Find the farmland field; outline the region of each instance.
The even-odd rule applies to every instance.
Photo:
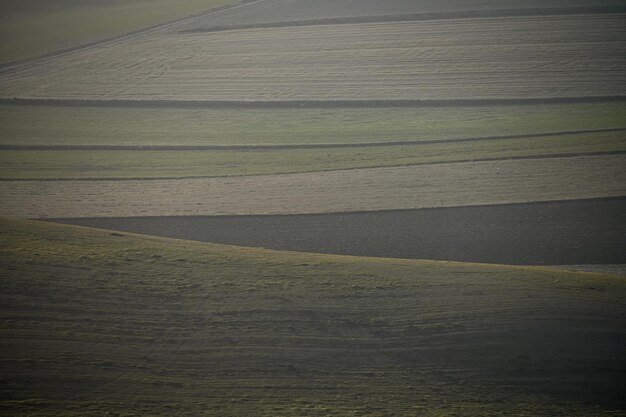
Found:
[[[626,415],[626,280],[626,201],[626,5],[620,0],[388,0],[6,0],[0,8],[0,166],[0,415],[48,416],[383,417],[593,417]],[[615,273],[567,272],[571,268]]]
[[[50,217],[113,217],[242,214],[292,214],[444,207],[622,196],[626,194],[626,155],[621,155],[454,163],[307,173],[214,178],[157,180],[47,181],[0,181],[0,194],[6,197],[0,203],[0,216],[33,218]]]
[[[0,64],[44,55],[123,34],[157,24],[194,14],[210,8],[236,3],[231,0],[186,0],[174,2],[163,0],[57,0],[49,1],[27,0],[3,0],[0,4],[0,48]]]
[[[80,150],[29,150],[3,151],[0,155],[0,179],[104,179],[213,177],[323,171],[392,166],[416,165],[451,162],[517,159],[620,153],[626,155],[626,131],[504,139],[415,145],[348,147],[285,149],[279,147],[261,149],[219,150],[176,150],[176,147],[159,150],[147,150],[140,148],[109,150],[84,149]]]
[[[471,416],[538,415],[587,417],[620,415],[623,406],[626,285],[621,277],[530,268],[289,253],[181,241],[25,221],[1,221],[0,362],[4,372],[0,388],[2,411],[12,415],[74,416],[99,414],[254,416],[403,416],[448,415]]]
[[[396,258],[435,259],[506,264],[563,265],[576,263],[589,264],[626,264],[626,198],[521,204],[372,212],[276,216],[154,217],[61,219],[53,220],[63,223],[208,242],[296,251]]]
[[[314,1],[275,0],[255,4],[243,9],[224,13],[219,16],[206,16],[180,28],[188,30],[214,30],[266,25],[295,24],[324,21],[336,22],[343,19],[384,21],[388,19],[416,20],[486,16],[506,16],[544,14],[577,14],[626,11],[624,4],[621,0],[450,0],[423,0],[419,1],[405,0],[360,0],[356,2],[352,0],[318,0]]]
[[[379,108],[285,109],[215,109],[166,107],[162,108],[132,108],[45,106],[22,106],[0,105],[0,146],[12,145],[31,146],[199,146],[222,145],[274,145],[400,142],[489,137],[505,135],[524,135],[626,128],[626,102],[488,106]]]
[[[615,52],[626,48],[625,14],[550,16],[354,24],[318,26],[267,28],[205,33],[158,33],[57,58],[0,78],[0,96],[7,98],[134,100],[245,100],[404,100],[507,99],[626,95],[626,55]]]

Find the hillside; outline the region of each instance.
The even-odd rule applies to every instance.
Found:
[[[400,0],[258,0],[211,12],[147,33],[32,62],[0,75],[0,195],[0,216],[36,218],[140,217],[342,213],[626,197],[625,60],[618,52],[626,46],[624,6],[617,0],[414,1]]]
[[[30,99],[218,102],[223,101],[348,101],[389,100],[461,101],[476,100],[564,99],[587,97],[622,97],[626,94],[625,57],[614,52],[625,49],[626,41],[624,32],[625,14],[545,16],[462,19],[260,28],[230,31],[158,33],[83,51],[40,63],[0,78],[0,97]]]
[[[31,0],[3,0],[0,4],[0,37],[3,41],[0,45],[0,67],[9,65],[13,62],[47,55],[120,36],[170,21],[178,19],[214,8],[235,4],[232,0],[188,0],[173,2],[166,0],[54,0],[49,1]]]
[[[0,347],[2,374],[0,415],[61,415],[368,416],[454,415],[459,416],[574,416],[619,415],[623,409],[626,327],[626,282],[615,276],[565,272],[537,268],[305,254],[215,245],[27,221],[3,220],[0,224]]]

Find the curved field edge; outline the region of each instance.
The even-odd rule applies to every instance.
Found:
[[[6,98],[36,99],[189,100],[245,101],[308,100],[519,99],[623,95],[626,81],[621,71],[625,60],[613,52],[623,48],[623,15],[605,15],[514,18],[335,25],[320,27],[270,28],[208,33],[160,33],[61,57],[3,77],[0,95]],[[546,54],[545,45],[551,43],[550,54]]]
[[[323,26],[341,24],[348,24],[394,22],[441,20],[450,20],[484,18],[547,16],[570,15],[584,15],[626,13],[626,8],[622,6],[597,6],[575,7],[513,8],[474,10],[463,10],[417,13],[372,15],[368,16],[336,17],[313,19],[292,20],[225,25],[211,25],[204,27],[196,22],[182,27],[178,32],[185,33],[204,33],[248,29],[311,26]]]
[[[612,155],[626,155],[626,135],[623,131],[602,133],[557,135],[550,137],[540,137],[500,139],[487,139],[471,141],[430,143],[407,145],[298,149],[194,150],[72,150],[3,150],[0,154],[0,180],[101,180],[210,178],[318,172],[468,162],[475,162]]]
[[[623,390],[626,282],[618,277],[535,268],[290,253],[207,244],[27,221],[1,220],[1,363],[4,370],[1,388],[3,409],[14,414],[58,416],[102,412],[151,415],[183,414],[233,416],[297,415],[302,416],[410,416],[433,415],[488,416],[500,415],[601,416],[624,412]]]
[[[547,0],[540,3],[531,0],[511,1],[484,0],[480,1],[469,0],[461,2],[455,1],[431,1],[409,2],[401,0],[362,0],[358,2],[347,0],[318,0],[314,2],[274,0],[247,9],[224,14],[218,18],[210,16],[196,21],[179,29],[201,30],[263,25],[281,24],[314,20],[335,19],[353,20],[358,19],[375,19],[379,21],[392,17],[401,19],[407,17],[415,19],[441,16],[458,17],[483,14],[488,15],[544,13],[591,11],[617,12],[624,9],[623,4],[615,0],[578,0],[575,5],[571,2],[560,0]]]
[[[159,180],[155,179],[127,180],[0,181],[0,215],[26,218],[172,216],[330,213],[514,203],[626,196],[626,155],[594,156],[455,163],[288,174],[231,177]]]
[[[4,68],[23,61],[70,50],[144,29],[226,5],[237,3],[233,0],[191,0],[173,3],[166,0],[148,1],[144,0],[120,1],[79,2],[64,0],[52,2],[47,4],[31,0],[11,0],[3,2],[0,20],[0,37],[4,41],[0,47],[0,71]]]
[[[602,264],[621,264],[626,268],[626,198],[616,198],[465,207],[324,214],[260,216],[205,216],[49,219],[54,222],[205,242],[282,250],[391,258],[449,260],[468,262],[532,265]]]

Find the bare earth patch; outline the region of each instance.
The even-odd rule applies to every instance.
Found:
[[[56,217],[173,216],[236,214],[284,214],[340,212],[476,205],[626,196],[626,155],[612,155],[546,159],[453,163],[432,165],[348,170],[311,173],[218,178],[166,180],[70,181],[0,181],[0,216],[35,218]]]

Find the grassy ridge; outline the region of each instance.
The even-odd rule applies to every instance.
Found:
[[[497,159],[537,157],[609,152],[626,152],[626,132],[607,132],[545,137],[535,137],[519,139],[479,140],[469,142],[395,146],[328,149],[253,150],[155,151],[1,151],[0,156],[0,179],[11,179],[148,178],[208,177],[307,172],[347,169],[410,165]]]
[[[34,57],[120,35],[149,26],[183,17],[226,4],[234,4],[235,0],[186,0],[173,2],[168,0],[116,0],[94,1],[58,0],[44,2],[33,0],[4,0],[0,6],[0,50],[0,64]]]
[[[287,253],[161,239],[25,221],[1,221],[0,359],[4,373],[0,388],[3,412],[13,415],[81,415],[108,412],[124,415],[327,416],[457,415],[590,416],[625,410],[621,402],[626,284],[618,277],[524,268]]]

